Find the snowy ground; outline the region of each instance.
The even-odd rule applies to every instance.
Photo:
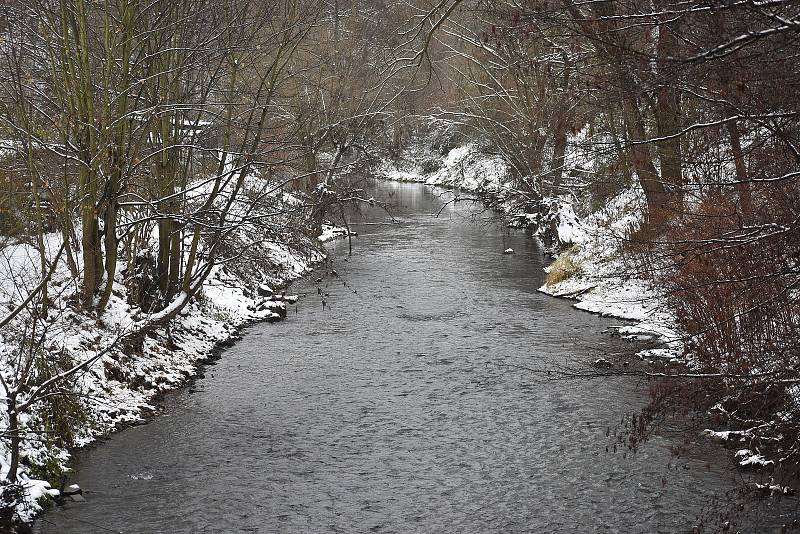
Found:
[[[297,299],[277,289],[310,271],[314,264],[324,259],[324,251],[312,240],[290,246],[278,238],[259,243],[256,253],[269,268],[258,271],[259,283],[236,274],[236,269],[217,266],[207,279],[198,298],[191,302],[170,325],[169,330],[160,327],[141,337],[137,346],[113,349],[75,377],[69,389],[79,392],[83,418],[75,426],[74,445],[82,446],[125,425],[136,422],[157,411],[151,402],[158,393],[183,385],[196,371],[198,366],[212,357],[219,347],[234,340],[240,327],[249,322],[262,320],[275,321],[285,315],[285,306]],[[120,264],[111,302],[100,318],[75,312],[69,301],[78,286],[62,263],[48,285],[54,308],[48,320],[46,350],[68,356],[75,362],[88,360],[115,343],[116,338],[143,320],[142,311],[127,304],[127,290],[121,279],[126,265]],[[16,506],[20,519],[27,521],[40,511],[40,500],[44,495],[57,496],[59,492],[45,479],[60,469],[68,468],[69,452],[48,438],[48,405],[41,403],[19,418],[27,437],[22,445],[19,481],[27,490],[26,498]],[[9,307],[21,301],[20,287],[32,287],[40,276],[38,253],[30,246],[6,243],[0,250],[0,305]],[[8,384],[14,382],[17,341],[24,323],[18,320],[0,331],[0,372]],[[5,439],[0,446],[0,478],[5,479],[9,468],[9,452]],[[329,240],[347,233],[341,229],[325,225],[320,240]],[[47,248],[53,252],[60,247],[60,236],[47,235]],[[8,415],[0,405],[0,429],[8,428]]]

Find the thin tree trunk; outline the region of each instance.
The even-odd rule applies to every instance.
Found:
[[[21,439],[19,429],[18,415],[16,409],[16,396],[12,395],[6,400],[7,404],[8,427],[10,455],[9,467],[6,479],[9,483],[16,483],[19,466]]]
[[[739,205],[742,214],[746,220],[750,221],[753,215],[752,192],[747,169],[741,145],[741,133],[736,120],[730,120],[725,125],[729,135],[733,155],[736,174],[736,188],[739,199]]]
[[[615,14],[614,5],[610,2],[594,4],[595,20],[588,20],[577,6],[569,0],[562,0],[562,3],[580,26],[586,35],[590,37],[597,51],[610,59],[615,70],[623,109],[623,116],[629,141],[628,145],[632,164],[646,197],[650,222],[655,223],[668,217],[668,193],[652,161],[648,145],[643,143],[647,138],[641,111],[639,107],[636,89],[639,84],[627,69],[622,52],[624,42],[610,42],[614,38],[610,21]]]
[[[71,205],[69,195],[69,182],[67,164],[67,159],[65,156],[64,163],[63,183],[65,193],[62,208],[62,220],[61,224],[62,238],[64,242],[68,268],[73,279],[78,278],[79,272],[72,248],[75,241],[72,206]]]
[[[729,139],[733,156],[736,176],[736,182],[735,186],[739,200],[739,207],[741,215],[748,221],[752,220],[753,211],[751,185],[749,179],[749,175],[741,144],[741,132],[737,120],[729,120],[725,125]],[[723,68],[720,72],[720,84],[723,97],[730,98],[740,94],[732,82],[731,73]],[[715,27],[722,36],[727,32],[727,23],[724,11],[715,13],[714,19]],[[735,105],[731,104],[731,108],[735,109]]]
[[[94,306],[94,297],[99,286],[103,263],[96,201],[98,189],[97,176],[94,159],[95,138],[92,126],[94,119],[93,91],[89,58],[86,9],[84,0],[75,0],[75,11],[64,14],[70,19],[75,41],[78,69],[77,106],[80,136],[79,140],[81,167],[79,174],[79,183],[82,226],[83,292],[84,305],[90,308]]]
[[[629,150],[632,163],[646,197],[649,215],[651,222],[659,222],[667,216],[668,200],[668,193],[651,159],[648,144],[629,143]],[[643,120],[637,103],[632,98],[623,98],[623,109],[628,138],[634,141],[646,139]]]
[[[568,55],[563,52],[562,57],[564,64],[564,73],[562,83],[562,96],[560,99],[560,109],[556,110],[557,116],[554,132],[554,144],[553,159],[551,165],[550,177],[553,193],[557,195],[561,186],[565,162],[565,155],[567,143],[567,129],[569,121],[569,112],[565,109],[568,104],[567,97],[570,82],[571,68]]]
[[[670,63],[675,56],[678,44],[673,28],[662,22],[658,27],[657,50],[657,67],[659,75],[659,86],[656,93],[656,104],[655,111],[658,137],[668,139],[660,141],[656,144],[661,168],[661,177],[664,184],[668,184],[672,197],[673,208],[679,208],[683,201],[684,185],[682,174],[682,160],[681,139],[675,135],[680,131],[680,93],[673,85],[675,81],[670,70]]]
[[[105,270],[106,284],[102,292],[98,306],[98,310],[102,311],[108,303],[112,294],[118,259],[118,241],[116,233],[118,210],[118,196],[123,185],[123,169],[125,165],[123,154],[128,131],[129,85],[132,43],[135,28],[133,8],[127,1],[123,6],[122,21],[122,50],[121,57],[122,73],[119,86],[120,91],[115,117],[117,124],[114,129],[114,136],[110,154],[110,166],[111,170],[106,195],[106,205],[104,213],[105,251]],[[115,48],[112,43],[110,24],[107,16],[106,23],[107,54],[108,63],[115,55]],[[110,114],[111,110],[110,104],[105,108]],[[106,79],[106,85],[110,85],[110,79]],[[107,86],[106,93],[110,92],[111,88]]]
[[[554,135],[554,150],[551,174],[551,181],[553,193],[557,195],[561,187],[562,183],[565,161],[565,157],[567,142],[567,122],[565,117],[561,117],[557,120]]]

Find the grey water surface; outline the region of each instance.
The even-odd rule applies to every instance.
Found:
[[[368,532],[388,533],[615,532],[691,532],[702,520],[710,532],[729,516],[721,500],[743,482],[723,448],[702,444],[677,458],[669,449],[682,444],[676,435],[656,435],[635,453],[615,448],[613,434],[626,414],[640,409],[647,400],[647,384],[633,378],[555,380],[543,370],[584,365],[603,355],[621,363],[636,347],[606,331],[619,322],[576,311],[569,303],[536,292],[543,281],[543,253],[532,238],[489,221],[472,219],[480,207],[469,203],[448,204],[436,218],[443,192],[415,184],[377,183],[374,195],[394,204],[395,225],[382,210],[368,209],[355,225],[354,256],[347,258],[347,241],[330,244],[336,277],[324,266],[290,289],[304,296],[284,323],[253,325],[193,387],[167,396],[165,412],[144,426],[132,427],[77,455],[74,477],[88,501],[51,509],[35,526],[39,533]],[[742,532],[777,532],[784,503],[775,503],[770,514],[731,518]],[[324,310],[317,288],[328,294]]]

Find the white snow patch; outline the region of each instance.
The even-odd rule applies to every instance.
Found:
[[[765,459],[762,455],[755,453],[749,449],[741,449],[735,452],[735,457],[739,459],[739,465],[742,466],[763,467],[773,465],[774,461]]]

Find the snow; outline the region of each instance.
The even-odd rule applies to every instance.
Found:
[[[328,224],[322,224],[322,232],[318,239],[322,242],[327,242],[335,239],[347,237],[348,235],[348,231],[346,228]],[[358,234],[351,232],[350,235],[355,236]]]
[[[263,296],[271,296],[274,292],[272,288],[263,282],[262,284],[259,284],[258,289],[259,294]]]
[[[580,244],[586,242],[588,237],[577,217],[571,203],[563,203],[558,210],[558,221],[557,230],[559,242],[563,245],[574,244]]]
[[[717,441],[726,442],[733,441],[737,439],[740,441],[745,441],[750,438],[748,433],[740,431],[716,431],[712,429],[704,429],[701,434]]]
[[[755,483],[754,485],[756,489],[764,493],[768,493],[770,496],[779,495],[790,495],[794,494],[794,490],[789,486],[783,486],[779,484],[776,484],[772,477],[768,483]]]
[[[509,179],[509,166],[500,156],[488,154],[477,143],[470,143],[452,149],[442,158],[438,159],[434,157],[426,160],[416,157],[409,157],[397,162],[384,161],[377,174],[385,179],[404,182],[417,182],[435,186],[456,187],[469,191],[478,192],[501,193],[507,186]],[[421,151],[420,147],[415,147],[414,151]],[[436,166],[433,170],[428,169],[429,166]]]
[[[760,454],[754,452],[749,449],[741,449],[735,452],[735,457],[739,459],[739,465],[745,467],[764,467],[775,464],[772,460],[767,460]]]

